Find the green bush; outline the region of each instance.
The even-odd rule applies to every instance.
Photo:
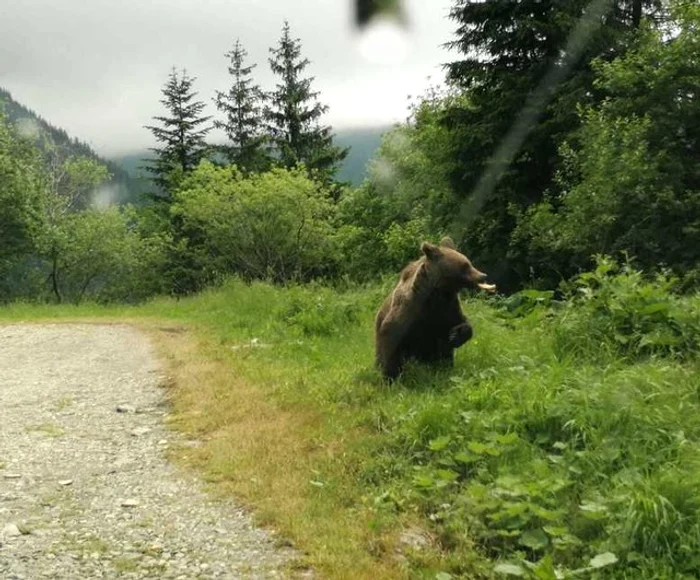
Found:
[[[343,332],[349,325],[355,326],[359,323],[360,305],[350,297],[338,298],[330,289],[315,285],[310,288],[306,287],[298,287],[290,288],[284,300],[278,309],[279,318],[288,326],[298,330],[304,336],[328,336]]]
[[[235,167],[219,168],[205,161],[185,179],[175,198],[171,211],[184,240],[179,262],[194,270],[205,268],[213,279],[234,273],[246,279],[267,279],[277,282],[310,280],[333,271],[336,260],[336,249],[331,222],[334,210],[329,193],[308,178],[303,168],[288,170],[278,168],[266,173],[244,177]]]
[[[700,346],[700,318],[696,312],[686,308],[684,300],[671,293],[678,280],[661,273],[648,280],[628,262],[621,265],[606,257],[598,257],[595,270],[581,274],[565,287],[568,300],[557,321],[555,346],[560,356],[578,355],[596,358],[604,354],[634,358],[656,355],[661,356],[686,357],[697,353]]]
[[[86,299],[98,301],[138,301],[160,291],[163,285],[160,278],[166,245],[165,240],[156,236],[145,238],[132,228],[128,212],[112,207],[105,210],[88,209],[66,215],[50,233],[50,245],[45,253],[48,269],[55,278],[55,284],[50,290],[58,300],[77,303]]]

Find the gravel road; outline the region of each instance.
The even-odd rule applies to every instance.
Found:
[[[165,406],[161,371],[147,338],[127,326],[87,325],[0,325],[0,577],[4,580],[128,578],[199,579],[222,578],[283,578],[292,550],[280,547],[270,533],[255,527],[240,507],[208,497],[193,476],[165,461],[165,449],[178,441],[178,435],[164,428]]]

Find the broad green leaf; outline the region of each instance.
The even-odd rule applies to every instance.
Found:
[[[473,463],[479,460],[479,457],[470,453],[464,452],[459,452],[454,455],[454,460],[460,463],[466,464]]]
[[[661,302],[653,303],[641,308],[639,311],[640,314],[645,315],[668,311],[670,307],[669,303]]]
[[[591,559],[589,565],[593,568],[600,568],[614,564],[619,561],[617,557],[614,553],[609,552],[605,552],[597,555]]]
[[[508,433],[506,434],[500,434],[496,436],[496,442],[506,445],[515,443],[519,440],[519,436],[515,433]]]
[[[435,483],[433,478],[427,475],[417,475],[413,477],[413,482],[415,486],[427,489],[434,487]]]
[[[474,441],[470,441],[467,445],[468,449],[474,453],[481,455],[485,454],[487,449],[487,445]]]
[[[459,474],[454,471],[446,469],[441,469],[436,472],[437,477],[441,480],[451,482],[458,480]]]
[[[443,436],[434,439],[430,441],[429,445],[429,449],[433,451],[439,451],[443,450],[448,446],[451,441],[451,437],[447,436]]]
[[[545,548],[549,543],[549,539],[543,530],[539,528],[532,530],[527,530],[520,536],[519,543],[534,550],[540,550]]]
[[[494,569],[494,573],[502,574],[508,576],[525,577],[526,573],[524,569],[520,566],[514,564],[504,563],[502,564],[498,564]]]

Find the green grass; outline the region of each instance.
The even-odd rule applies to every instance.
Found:
[[[38,307],[18,304],[0,310],[0,321],[100,319],[133,321],[151,330],[172,372],[173,426],[205,441],[203,446],[184,450],[178,457],[196,468],[220,493],[236,495],[252,507],[261,522],[278,528],[306,553],[306,562],[332,578],[493,578],[509,574],[545,579],[559,577],[624,578],[696,578],[700,572],[700,385],[697,358],[676,348],[649,349],[650,340],[634,340],[646,350],[630,354],[629,339],[620,348],[620,328],[602,326],[599,305],[595,304],[596,341],[575,333],[586,333],[586,304],[561,310],[540,304],[509,318],[498,301],[470,300],[464,305],[475,329],[475,338],[458,351],[454,370],[410,366],[401,381],[387,386],[373,367],[372,320],[387,287],[357,288],[337,291],[320,286],[277,288],[262,283],[249,286],[234,280],[219,288],[185,300],[159,299],[138,307]],[[667,320],[658,318],[661,307],[648,308],[653,320],[635,320],[635,331],[657,336]],[[416,530],[427,540],[418,548],[405,546],[399,539],[405,529]],[[669,324],[689,345],[693,327],[674,319]],[[696,298],[683,303],[683,313],[700,311]],[[609,300],[613,312],[628,307]]]

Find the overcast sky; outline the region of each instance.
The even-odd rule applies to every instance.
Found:
[[[215,111],[211,101],[215,89],[226,90],[228,79],[224,54],[238,37],[249,54],[250,63],[259,63],[254,75],[263,88],[270,88],[273,81],[267,62],[269,47],[277,44],[284,18],[289,20],[293,35],[301,39],[303,54],[312,61],[308,73],[316,77],[314,87],[321,92],[321,100],[331,107],[326,120],[336,128],[386,124],[406,118],[407,95],[421,94],[429,85],[441,82],[444,76],[440,66],[452,56],[440,46],[452,37],[454,26],[446,17],[451,0],[405,0],[410,29],[407,48],[399,61],[387,62],[385,49],[374,62],[363,57],[351,20],[350,0],[0,0],[0,85],[10,91],[14,98],[51,122],[92,145],[100,154],[114,155],[151,146],[151,134],[143,128],[153,115],[161,114],[160,91],[172,66],[183,67],[197,79],[196,87],[212,115]]]

